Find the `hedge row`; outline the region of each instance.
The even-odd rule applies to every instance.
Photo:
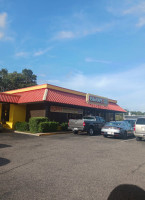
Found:
[[[66,131],[68,130],[68,123],[62,123],[61,126],[61,130]]]
[[[16,122],[15,127],[16,130],[21,131],[27,131],[31,130],[29,131],[33,133],[44,132],[53,132],[58,130],[59,123],[58,122],[48,121],[48,118],[46,117],[32,117],[31,119],[30,117],[29,123],[25,122]],[[68,128],[68,123],[63,123],[59,126],[61,126],[61,130],[66,131]]]
[[[59,123],[58,122],[54,122],[48,121],[50,122],[41,122],[39,125],[38,131],[41,132],[45,133],[46,132],[50,132],[48,131],[53,132],[57,131],[57,130]]]
[[[16,122],[15,127],[16,130],[21,131],[29,131],[29,124],[26,122]]]
[[[32,117],[31,119],[30,117],[29,124],[30,132],[35,133],[39,132],[38,128],[39,130],[39,124],[42,122],[47,122],[48,120],[48,118],[46,117]]]

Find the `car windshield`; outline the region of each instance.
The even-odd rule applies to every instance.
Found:
[[[117,122],[116,121],[112,122],[108,122],[104,125],[107,126],[120,126],[121,124],[121,122]]]
[[[93,117],[83,117],[83,119],[88,120],[95,120],[95,118]]]

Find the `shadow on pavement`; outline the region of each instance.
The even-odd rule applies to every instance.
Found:
[[[11,160],[9,160],[5,158],[0,158],[0,166],[3,166],[11,162],[9,161]]]
[[[107,136],[105,139],[120,140],[123,140],[121,141],[126,140],[131,140],[136,138],[133,136],[128,137],[125,139],[123,139],[119,137],[115,137]]]
[[[121,185],[120,185],[113,189],[113,190],[110,194],[107,200],[145,200],[145,191],[141,188],[135,185],[123,184]]]
[[[11,147],[13,146],[5,144],[0,144],[0,148],[4,148]]]

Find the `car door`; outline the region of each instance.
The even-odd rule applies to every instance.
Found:
[[[98,125],[99,129],[101,129],[103,125],[102,120],[99,116],[98,119]]]
[[[96,130],[101,129],[100,124],[100,120],[98,116],[96,116],[95,129]]]

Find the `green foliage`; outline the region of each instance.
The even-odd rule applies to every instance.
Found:
[[[33,74],[32,70],[27,69],[23,69],[22,72],[23,73],[18,73],[15,71],[12,73],[8,73],[8,70],[6,69],[1,69],[0,72],[0,92],[4,92],[5,91],[17,89],[31,86],[37,85],[36,80],[37,79],[36,75]]]
[[[53,132],[57,131],[57,128],[59,124],[58,122],[54,122],[48,121],[50,122],[41,122],[39,125],[39,130],[38,128],[39,132],[45,133],[46,132]]]
[[[43,122],[47,122],[48,120],[48,118],[46,117],[33,117],[29,119],[29,122],[30,132],[35,133],[39,132],[38,127],[39,129],[39,123]]]
[[[66,131],[68,130],[68,124],[69,123],[65,122],[61,124],[61,130]]]
[[[121,112],[120,114],[116,114],[115,116],[115,120],[118,121],[122,121],[123,119],[123,114]]]
[[[16,122],[15,125],[15,129],[19,131],[29,131],[29,124],[26,122]]]
[[[145,115],[145,112],[137,111],[131,111],[131,115]]]

